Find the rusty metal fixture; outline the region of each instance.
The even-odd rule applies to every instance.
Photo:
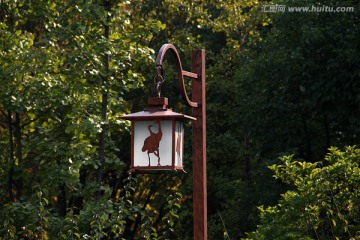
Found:
[[[207,240],[207,188],[206,165],[206,103],[205,80],[205,50],[194,50],[191,57],[191,68],[192,72],[183,71],[180,57],[175,47],[171,44],[164,44],[159,51],[156,61],[156,75],[154,78],[154,88],[156,97],[148,99],[149,108],[145,109],[144,111],[123,116],[122,119],[127,119],[132,121],[132,155],[131,170],[154,170],[163,169],[182,170],[182,146],[183,141],[182,137],[183,129],[181,124],[182,120],[189,119],[193,120],[192,125],[193,189],[194,240]],[[192,107],[192,117],[173,112],[167,108],[168,102],[167,98],[161,97],[161,87],[165,80],[162,69],[162,62],[167,51],[170,51],[175,61],[180,89],[183,100],[186,105]],[[164,167],[163,160],[160,156],[163,151],[160,145],[165,142],[171,142],[171,147],[167,147],[166,152],[171,148],[172,162]],[[192,99],[190,100],[187,94],[184,81],[184,77],[188,77],[192,79],[191,88],[191,93]],[[140,163],[135,163],[136,160],[134,146],[137,145],[137,152],[143,152]],[[171,130],[171,139],[164,140],[166,124],[172,126],[167,128]],[[134,138],[141,132],[140,140],[136,144]],[[137,126],[141,130],[136,130]],[[177,164],[181,161],[181,165]]]
[[[193,79],[199,79],[199,75],[196,73],[185,71],[182,68],[181,60],[179,55],[175,47],[171,44],[164,44],[159,51],[156,61],[156,66],[162,68],[162,63],[165,55],[168,50],[172,53],[176,66],[177,69],[178,81],[180,87],[180,91],[183,99],[186,105],[189,106],[194,107],[198,107],[198,103],[196,102],[190,101],[190,100],[186,92],[184,80],[184,76],[189,77]]]
[[[193,175],[193,204],[194,226],[194,240],[207,240],[207,188],[206,165],[206,110],[205,69],[205,50],[194,50],[191,57],[191,68],[192,72],[184,71],[182,68],[180,57],[175,47],[171,44],[164,44],[159,51],[156,61],[156,65],[161,67],[165,55],[168,50],[172,53],[177,69],[178,80],[182,97],[186,105],[192,107],[192,116],[197,119],[192,122],[192,127]],[[184,81],[184,76],[192,79],[192,100],[190,100],[186,92]]]
[[[156,93],[156,97],[160,98],[161,96],[161,87],[165,80],[164,77],[161,66],[157,66],[156,69],[157,74],[156,75],[154,78],[154,85],[155,85],[154,89]]]
[[[126,115],[120,118],[131,120],[132,125],[131,154],[131,161],[130,172],[137,170],[138,171],[161,170],[184,170],[182,158],[183,152],[183,137],[184,139],[183,122],[186,120],[196,120],[195,118],[179,113],[174,112],[170,109],[167,108],[168,103],[168,99],[163,97],[153,97],[148,99],[149,107],[139,112]]]

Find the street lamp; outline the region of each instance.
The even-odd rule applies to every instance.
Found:
[[[131,141],[132,145],[130,171],[141,170],[183,170],[183,150],[184,134],[183,121],[187,119],[195,120],[195,118],[179,113],[174,112],[167,108],[168,99],[163,97],[148,98],[148,103],[150,107],[143,111],[122,116],[122,118],[132,121],[132,137]]]
[[[148,99],[149,108],[143,111],[120,117],[132,121],[132,151],[131,170],[183,170],[182,160],[183,144],[183,129],[182,122],[188,119],[192,120],[192,140],[193,174],[193,204],[194,226],[194,240],[207,240],[207,207],[206,160],[206,106],[205,83],[205,50],[196,50],[192,52],[191,61],[191,72],[183,71],[180,57],[175,47],[171,44],[164,44],[159,51],[156,61],[157,74],[154,80],[156,86],[157,96]],[[161,86],[164,81],[162,73],[162,62],[167,51],[171,52],[175,62],[180,90],[184,103],[188,106],[192,107],[192,116],[187,116],[180,113],[173,112],[167,108],[168,102],[167,98],[161,97]],[[184,77],[188,77],[192,79],[192,83],[191,94],[192,98],[190,101],[185,88]]]

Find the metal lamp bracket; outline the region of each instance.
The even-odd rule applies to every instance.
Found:
[[[157,57],[156,62],[156,66],[161,68],[162,67],[162,63],[165,55],[168,50],[172,53],[177,69],[178,80],[182,97],[184,102],[187,106],[193,107],[197,107],[200,105],[196,102],[192,102],[189,98],[188,96],[185,88],[184,77],[189,77],[195,79],[200,79],[199,75],[195,73],[189,72],[182,69],[182,65],[181,62],[180,57],[175,47],[171,44],[164,44],[159,51]],[[159,96],[159,91],[158,94]]]

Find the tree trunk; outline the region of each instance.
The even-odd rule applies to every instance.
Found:
[[[72,200],[74,200],[74,206],[73,211],[74,215],[79,215],[80,213],[80,211],[83,207],[83,202],[84,198],[82,193],[78,196],[73,196],[70,201],[69,203],[69,207],[71,207],[72,203]],[[81,185],[81,189],[80,193],[85,187],[87,174],[87,170],[83,168],[81,168],[80,171],[79,181]]]
[[[13,193],[13,178],[15,161],[14,156],[14,148],[13,137],[12,118],[12,112],[10,111],[8,111],[7,122],[9,124],[7,124],[9,135],[9,158],[10,166],[7,184],[8,184],[8,192],[9,200],[12,201],[14,200]]]
[[[309,130],[308,125],[306,121],[306,119],[304,115],[302,115],[301,118],[303,126],[303,129],[305,136],[306,143],[304,157],[307,161],[315,161],[312,158],[312,141]]]
[[[250,184],[251,180],[251,169],[250,156],[248,152],[250,148],[250,133],[247,132],[244,137],[244,151],[245,169],[245,178],[248,186]]]
[[[97,171],[97,180],[100,184],[102,180],[103,170],[105,163],[105,141],[107,126],[106,122],[107,118],[108,98],[107,86],[106,85],[108,81],[109,65],[109,55],[105,53],[104,60],[104,66],[106,74],[104,74],[106,75],[101,77],[103,90],[102,97],[102,102],[101,106],[102,110],[101,117],[102,122],[101,127],[102,130],[100,134],[99,145],[99,157],[100,165]],[[109,40],[110,31],[109,27],[110,19],[108,15],[107,18],[107,22],[104,26],[104,37]],[[104,1],[105,7],[105,9],[109,12],[111,9],[111,5],[109,1]],[[98,195],[99,197],[99,192]]]
[[[19,166],[22,162],[22,146],[21,123],[21,117],[19,113],[17,111],[15,114],[15,130],[14,134],[16,145],[16,156]],[[22,167],[20,167],[21,172],[19,174],[18,179],[16,182],[16,195],[17,199],[20,199],[22,191],[23,185],[23,180]]]

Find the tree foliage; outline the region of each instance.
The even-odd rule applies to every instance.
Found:
[[[2,226],[0,230],[5,239],[32,238],[50,238],[65,239],[117,237],[127,235],[132,231],[131,222],[135,222],[134,216],[141,216],[145,213],[132,199],[129,193],[134,191],[133,180],[127,177],[125,164],[128,150],[119,150],[121,133],[127,134],[128,126],[120,123],[117,117],[130,108],[123,101],[129,91],[142,85],[144,79],[141,73],[142,65],[152,63],[154,51],[147,46],[150,35],[159,30],[159,24],[156,20],[143,23],[139,19],[133,18],[131,6],[126,2],[100,1],[79,2],[57,1],[1,1],[1,91],[1,191],[1,206]],[[130,183],[122,184],[125,179],[130,179]],[[142,23],[142,28],[136,27]]]
[[[330,148],[329,152],[323,161],[313,163],[294,159],[293,155],[281,157],[281,163],[273,165],[269,168],[275,173],[275,178],[279,179],[295,188],[290,190],[283,194],[277,205],[269,207],[260,207],[261,220],[261,224],[255,232],[249,234],[250,239],[359,239],[359,197],[359,164],[360,150],[354,147],[347,147],[342,151],[336,148]]]
[[[127,174],[130,151],[129,124],[119,120],[118,116],[143,109],[153,87],[154,62],[155,52],[164,43],[173,43],[180,52],[184,69],[189,70],[190,51],[200,47],[206,50],[207,96],[207,127],[209,239],[237,239],[255,230],[261,219],[260,231],[250,234],[264,234],[266,224],[270,233],[277,225],[266,218],[284,210],[276,203],[280,194],[299,186],[290,186],[272,178],[272,173],[267,166],[277,163],[278,156],[291,154],[308,168],[322,170],[328,163],[320,164],[331,146],[342,147],[359,143],[359,88],[359,16],[355,13],[266,13],[262,11],[264,5],[279,4],[288,6],[337,5],[339,1],[281,0],[272,2],[251,0],[242,1],[138,0],[128,1],[106,0],[76,1],[51,1],[1,0],[0,5],[0,202],[0,232],[4,239],[39,238],[59,239],[100,238],[151,239],[192,239],[192,213],[191,142],[187,140],[184,164],[188,174]],[[309,235],[303,235],[289,226],[289,234],[299,234],[304,237],[313,237],[315,233],[325,236],[340,236],[337,231],[344,228],[346,221],[357,221],[339,217],[325,192],[320,192],[328,206],[314,210],[311,220],[302,223]],[[181,103],[174,69],[171,58],[165,58],[164,68],[166,81],[162,90],[164,96],[169,97],[171,107],[178,112],[190,112]],[[296,198],[291,191],[284,195],[280,203],[289,204]],[[342,204],[340,187],[334,186],[334,198]],[[341,4],[359,9],[359,3],[347,0]],[[324,209],[330,209],[334,213],[328,218],[323,217]],[[346,233],[356,237],[356,230],[350,227]],[[259,219],[257,206],[264,206]],[[332,149],[333,156],[344,153]],[[287,157],[292,166],[300,165]],[[294,212],[293,216],[299,217],[303,212]],[[285,226],[278,231],[288,232]],[[346,149],[356,155],[357,150]],[[335,230],[329,234],[329,225]],[[308,192],[320,190],[314,187]]]

